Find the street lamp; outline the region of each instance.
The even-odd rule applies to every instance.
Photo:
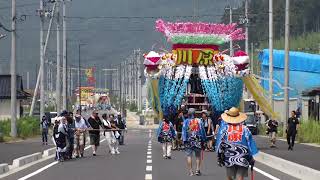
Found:
[[[80,116],[81,114],[81,109],[82,111],[81,102],[81,88],[80,90],[81,84],[81,78],[80,80],[81,74],[80,68],[81,66],[81,46],[83,46],[87,44],[79,43],[78,56],[79,56],[78,63],[78,83],[79,99],[79,106]]]

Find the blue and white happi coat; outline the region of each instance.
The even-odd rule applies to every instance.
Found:
[[[157,131],[157,134],[158,140],[160,143],[171,142],[175,138],[176,134],[175,130],[174,129],[173,124],[170,122],[168,123],[164,121],[162,122],[161,122]]]
[[[255,155],[258,153],[258,149],[250,131],[246,126],[241,123],[239,124],[229,124],[223,121],[222,121],[220,125],[219,131],[217,136],[216,145],[218,156],[223,155],[223,162],[226,167],[231,167],[235,165],[245,167],[249,167],[249,163],[253,157]]]

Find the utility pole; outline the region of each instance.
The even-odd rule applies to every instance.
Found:
[[[41,120],[41,119],[44,115],[44,111],[45,99],[44,94],[45,96],[44,89],[44,53],[44,37],[43,39],[44,31],[44,13],[43,4],[43,0],[40,0],[40,122]]]
[[[272,109],[274,108],[273,101],[273,0],[269,0],[269,94],[270,98],[269,101],[272,108]]]
[[[232,19],[233,13],[233,9],[235,9],[231,7],[231,6],[230,4],[228,8],[225,9],[228,10],[229,10],[229,24],[232,24],[233,20],[232,21],[233,17]],[[231,38],[230,41],[230,56],[233,56],[234,52],[233,51],[233,42]]]
[[[61,111],[61,79],[60,81],[61,76],[60,72],[61,68],[60,60],[61,56],[60,49],[60,14],[60,3],[58,2],[57,6],[56,23],[56,27],[57,35],[56,33],[57,39],[57,65],[56,82],[56,109],[57,113],[60,113]]]
[[[66,0],[63,0],[63,15],[62,19],[63,23],[63,56],[62,71],[63,75],[62,76],[62,82],[63,80],[62,87],[62,105],[63,103],[62,107],[65,111],[67,108],[67,71],[67,47],[66,22]]]
[[[16,0],[12,0],[12,17],[11,22],[12,20],[11,34],[12,38],[11,39],[11,136],[13,137],[17,137],[17,128],[16,124],[17,116],[17,96],[16,98],[17,92],[17,86],[16,79],[17,81],[16,70]]]
[[[248,0],[245,0],[245,37],[246,35],[245,42],[245,50],[248,55],[249,53],[249,36],[248,27],[249,23],[248,12]]]
[[[289,77],[289,45],[290,27],[290,0],[286,0],[285,17],[285,65],[284,72],[285,70],[284,78],[285,76],[284,87],[284,97],[285,111],[285,115],[283,131],[284,131],[283,135],[285,136],[285,132],[287,125],[287,123],[286,122],[289,117]]]
[[[254,66],[253,61],[254,63],[253,59],[254,55],[254,44],[255,43],[251,42],[251,56],[250,60],[251,58],[250,64],[250,68],[252,73],[254,74]]]
[[[120,102],[119,103],[121,115],[123,113],[123,109],[122,104],[123,106],[122,97],[122,92],[123,94],[122,89],[122,63],[120,63],[119,72],[118,70],[119,77],[118,75],[119,79],[120,92],[120,96],[119,100]]]
[[[82,110],[81,103],[81,88],[80,90],[81,84],[81,69],[80,71],[81,63],[81,44],[79,44],[78,55],[78,84],[79,104],[80,116],[81,114],[81,108]]]
[[[40,85],[41,79],[41,64],[39,68],[39,74],[38,72],[36,84],[33,97],[31,106],[29,114],[30,117],[31,115],[32,117],[34,108],[36,101],[36,97],[38,93],[39,86],[42,86]],[[44,44],[42,43],[43,45],[43,55],[42,57],[44,58],[46,54],[47,47],[50,35],[52,23],[53,21],[54,12],[55,12],[56,3],[54,3],[51,13],[51,20],[50,18],[49,26],[47,31],[46,40]],[[49,14],[45,11],[40,9],[37,12],[40,17],[40,22],[42,18],[45,18],[42,16]],[[40,34],[42,33],[43,36],[43,29],[41,30],[40,28]],[[41,60],[41,51],[40,53],[40,62]],[[41,34],[40,36],[40,41],[41,39]],[[40,45],[40,50],[41,48],[41,43]],[[43,38],[42,37],[42,42],[43,42]]]
[[[30,74],[28,70],[27,75],[27,88],[29,91],[30,87]]]

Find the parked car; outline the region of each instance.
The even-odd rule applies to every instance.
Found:
[[[259,133],[258,124],[258,117],[254,114],[256,113],[250,112],[245,114],[247,115],[247,120],[243,123],[246,125],[253,135],[257,135]]]

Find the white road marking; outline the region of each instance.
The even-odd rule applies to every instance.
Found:
[[[146,174],[145,176],[145,180],[152,180],[152,174]]]
[[[36,175],[49,168],[59,163],[57,162],[59,161],[54,161],[56,162],[53,162],[33,172],[25,176],[18,179],[19,180],[26,180]],[[89,149],[91,147],[90,145],[86,147],[85,150]],[[104,139],[100,141],[100,143],[105,141],[107,139]]]
[[[152,171],[152,166],[146,166],[146,171]]]
[[[263,171],[255,167],[254,166],[254,170],[263,175],[273,180],[281,180],[279,178],[275,177],[270,174]]]
[[[151,156],[147,156],[147,159],[151,159],[153,157]]]
[[[148,148],[152,148],[151,144],[150,146],[149,144]]]
[[[147,159],[147,164],[148,164],[152,163],[152,159]]]
[[[150,148],[148,148],[148,151],[152,151],[152,149]]]
[[[149,151],[148,150],[147,155],[151,155],[153,153]]]
[[[41,168],[34,172],[23,177],[17,180],[24,180],[28,179],[33,176],[40,173],[45,170],[59,163],[56,161],[52,163],[47,165],[47,166]]]

